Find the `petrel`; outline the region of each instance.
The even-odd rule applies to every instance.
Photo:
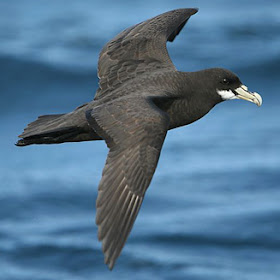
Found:
[[[172,42],[182,29],[191,16],[197,13],[198,9],[176,9],[162,14],[133,26],[123,31],[105,45],[100,54],[98,64],[99,87],[93,100],[77,108],[70,113],[54,115],[44,115],[28,125],[20,136],[17,146],[25,146],[33,144],[50,144],[97,140],[105,140],[109,151],[98,189],[96,221],[98,228],[98,238],[101,242],[106,264],[112,269],[128,237],[140,208],[146,191],[150,184],[158,162],[162,146],[168,130],[189,124],[199,119],[209,112],[215,105],[225,100],[242,99],[249,101],[261,107],[262,97],[257,92],[250,92],[235,74],[228,70],[219,68],[208,69],[195,72],[183,72],[176,70],[168,54],[166,47],[166,41]]]

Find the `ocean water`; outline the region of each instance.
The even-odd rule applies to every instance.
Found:
[[[111,279],[262,280],[278,280],[280,276],[280,131],[279,119],[280,31],[279,1],[196,1],[90,1],[0,0],[0,93],[1,99],[0,122],[1,133],[0,142],[0,280]],[[263,98],[263,106],[259,108],[253,104],[243,101],[232,101],[219,104],[207,116],[193,124],[169,132],[165,141],[158,167],[128,241],[112,273],[104,265],[95,222],[95,204],[97,189],[107,152],[105,144],[101,142],[72,143],[57,145],[42,145],[19,148],[13,145],[25,126],[39,115],[67,112],[92,99],[97,87],[96,68],[99,51],[106,42],[124,28],[163,12],[180,7],[200,7],[199,13],[192,17],[179,36],[168,48],[177,69],[189,71],[218,66],[233,70],[251,90],[259,92]]]

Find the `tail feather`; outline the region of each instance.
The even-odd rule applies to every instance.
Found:
[[[89,130],[88,126],[84,127],[80,127],[75,125],[67,119],[67,114],[58,114],[56,115],[47,115],[39,116],[38,119],[31,123],[25,128],[23,133],[18,137],[22,138],[15,144],[18,146],[25,146],[33,144],[54,144],[66,142],[73,142],[93,140],[101,140],[100,136],[96,134],[93,130]]]
[[[25,128],[23,133],[22,134],[17,137],[19,137],[23,138],[28,137],[50,131],[54,130],[55,127],[56,129],[58,125],[58,121],[64,114],[55,114],[53,115],[43,115],[38,117],[38,119],[32,122]]]
[[[79,132],[81,133],[84,131],[80,130],[80,132],[77,128],[73,127],[68,127],[70,128],[62,128],[34,135],[22,138],[16,143],[16,146],[25,146],[33,144],[54,144],[73,141]]]

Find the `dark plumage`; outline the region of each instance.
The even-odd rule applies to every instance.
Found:
[[[107,159],[98,188],[97,209],[96,222],[98,226],[98,238],[102,241],[106,264],[112,269],[116,260],[120,253],[130,232],[156,168],[166,134],[169,129],[189,124],[202,117],[217,104],[224,100],[229,99],[241,98],[261,105],[261,97],[256,93],[252,93],[242,84],[237,76],[228,70],[216,68],[194,72],[178,72],[171,61],[166,48],[166,41],[173,41],[191,16],[196,13],[198,9],[180,9],[168,12],[124,30],[106,45],[101,52],[98,65],[99,87],[96,93],[94,100],[67,114],[42,116],[28,126],[20,136],[17,146],[95,140],[105,140],[109,150]]]

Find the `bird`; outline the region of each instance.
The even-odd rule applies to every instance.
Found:
[[[98,187],[98,194],[96,202],[96,223],[98,227],[98,238],[102,243],[105,264],[112,270],[121,252],[130,233],[157,166],[163,144],[168,130],[190,124],[203,117],[216,105],[227,100],[242,99],[261,106],[262,98],[258,93],[249,91],[236,74],[226,69],[220,68],[213,68],[192,72],[183,72],[177,70],[171,60],[165,43],[174,41],[192,15],[198,12],[198,8],[182,8],[163,13],[124,30],[105,45],[100,53],[98,63],[98,71],[99,85],[93,100],[76,108],[71,112],[64,114],[46,115],[40,116],[25,128],[16,145],[23,146],[34,144],[55,144],[60,143],[101,140],[105,141],[109,150],[106,161]]]

